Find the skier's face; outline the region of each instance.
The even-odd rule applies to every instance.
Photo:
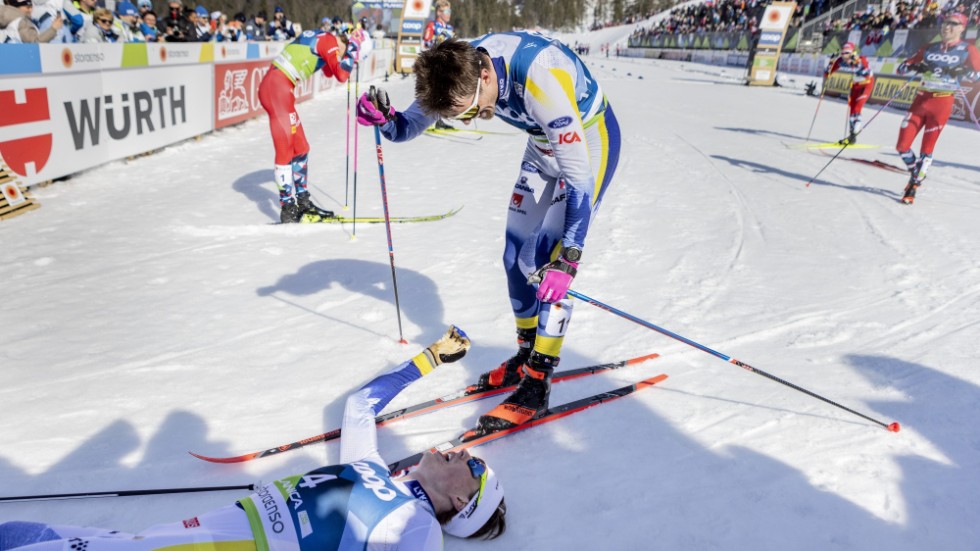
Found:
[[[958,42],[963,34],[964,26],[957,21],[947,20],[943,22],[941,29],[941,36],[944,42]]]
[[[481,481],[479,477],[475,477],[469,462],[474,459],[467,450],[459,452],[450,452],[445,454],[434,452],[425,454],[420,462],[419,468],[428,470],[430,474],[429,479],[438,481],[439,490],[449,495],[460,496],[465,496],[467,500],[479,490]]]
[[[494,106],[497,94],[488,70],[484,68],[480,72],[480,77],[477,82],[476,90],[472,98],[461,99],[456,101],[457,112],[451,118],[462,121],[468,125],[473,119],[478,118],[485,120],[491,120],[494,116]]]

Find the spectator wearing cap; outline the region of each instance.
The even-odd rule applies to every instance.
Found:
[[[140,26],[145,42],[157,42],[160,40],[159,33],[157,26],[157,14],[152,10],[142,13]]]
[[[266,12],[261,10],[249,21],[245,24],[245,33],[248,40],[253,41],[265,41],[270,40],[266,30]]]
[[[296,35],[293,23],[287,19],[282,6],[276,6],[274,10],[274,17],[269,25],[268,34],[272,40],[283,41],[294,39]]]
[[[38,31],[31,18],[32,5],[31,0],[6,0],[6,5],[0,6],[0,43],[6,42],[17,43],[46,43],[54,39],[63,24],[60,14],[55,18],[50,28],[44,31]]]
[[[121,42],[146,42],[139,23],[139,13],[135,5],[126,0],[116,3],[116,21],[114,22],[115,32]]]
[[[201,42],[209,42],[212,38],[210,22],[210,13],[204,6],[198,5],[193,11],[187,13],[187,17],[193,31],[188,41]]]

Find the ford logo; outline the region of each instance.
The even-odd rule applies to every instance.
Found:
[[[549,128],[556,129],[562,128],[571,124],[572,122],[572,117],[568,116],[564,116],[556,119],[548,123],[547,125]]]

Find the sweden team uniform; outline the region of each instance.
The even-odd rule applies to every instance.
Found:
[[[579,58],[561,42],[528,32],[510,32],[485,35],[473,41],[473,45],[487,53],[498,77],[498,95],[494,115],[529,135],[509,204],[504,262],[512,305],[519,329],[538,329],[534,349],[543,354],[558,356],[572,310],[572,301],[567,298],[555,304],[538,303],[534,288],[527,282],[528,274],[557,258],[561,246],[583,248],[589,228],[616,169],[620,148],[620,131],[615,116],[599,85]],[[438,119],[438,115],[428,116],[415,103],[380,128],[386,138],[398,142],[413,139]]]

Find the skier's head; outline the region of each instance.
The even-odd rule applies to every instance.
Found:
[[[413,67],[416,77],[415,94],[420,107],[427,113],[465,121],[475,118],[490,119],[494,117],[494,106],[499,94],[493,67],[487,54],[466,41],[451,38],[432,48],[421,53]]]
[[[450,2],[447,0],[436,0],[433,7],[435,12],[435,19],[439,20],[445,23],[449,22],[452,14]]]
[[[959,41],[963,34],[967,23],[967,16],[962,13],[956,12],[950,14],[943,20],[940,33],[944,42],[949,43],[954,43]]]
[[[436,512],[436,516],[446,533],[456,537],[465,538],[494,539],[506,530],[506,506],[502,485],[494,472],[481,459],[472,457],[466,450],[459,452],[440,453],[431,452],[424,455],[418,467],[411,476],[422,485]]]
[[[855,44],[851,42],[846,42],[843,46],[840,53],[844,56],[851,56],[855,54],[855,48],[856,50]]]

